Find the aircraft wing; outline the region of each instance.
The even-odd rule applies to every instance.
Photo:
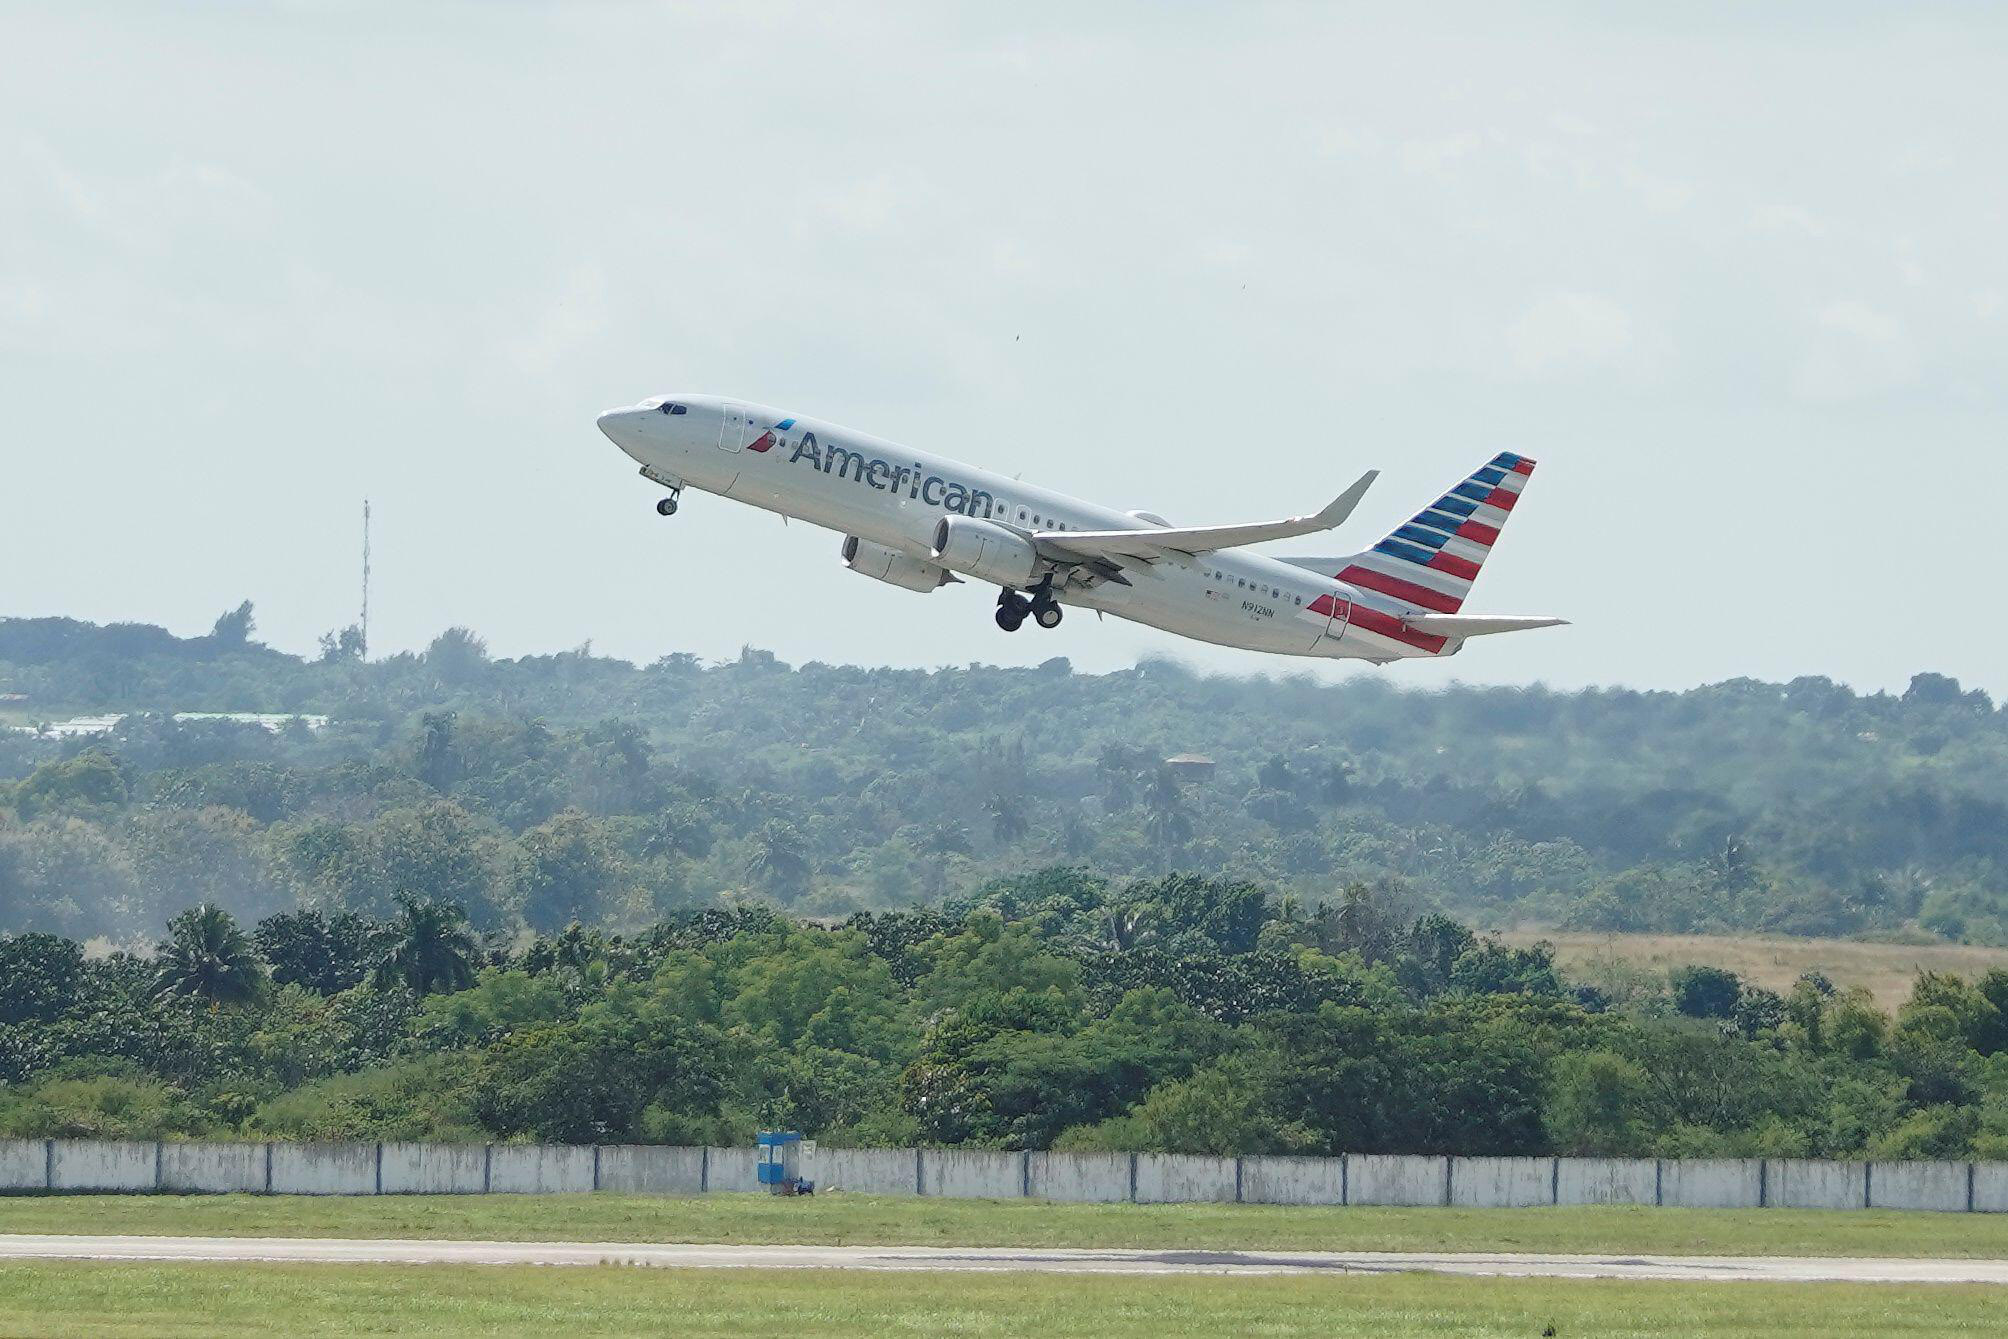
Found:
[[[1190,528],[1158,527],[1105,531],[1040,531],[1032,537],[1042,549],[1105,559],[1130,558],[1153,561],[1176,555],[1186,556],[1325,531],[1338,526],[1350,515],[1379,473],[1371,469],[1343,493],[1314,515],[1267,522]]]

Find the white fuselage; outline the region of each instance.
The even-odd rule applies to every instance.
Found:
[[[1137,529],[1161,523],[830,424],[764,406],[708,396],[668,396],[602,415],[598,425],[658,484],[716,494],[884,546],[918,561],[930,562],[936,527],[945,515],[985,519],[1019,533]],[[1455,652],[1455,639],[1437,651],[1409,647],[1351,626],[1356,603],[1368,618],[1373,598],[1326,575],[1244,549],[1223,549],[1186,558],[1123,565],[1127,585],[1109,580],[1055,586],[1054,598],[1211,643],[1281,654],[1384,660]]]

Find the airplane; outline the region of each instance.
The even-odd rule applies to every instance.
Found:
[[[1378,664],[1456,654],[1468,638],[1563,624],[1558,617],[1466,614],[1462,604],[1535,468],[1530,458],[1502,451],[1368,550],[1344,556],[1271,557],[1247,546],[1333,530],[1349,517],[1379,473],[1370,469],[1324,508],[1310,515],[1248,524],[1180,527],[1149,511],[1119,511],[831,424],[742,401],[703,395],[668,395],[598,415],[598,427],[668,494],[656,503],[659,515],[674,516],[685,487],[717,495],[840,532],[842,560],[852,571],[923,594],[967,577],[1000,586],[995,624],[1014,633],[1029,619],[1042,628],[1058,627],[1069,604],[1210,643],[1283,655],[1363,659]]]

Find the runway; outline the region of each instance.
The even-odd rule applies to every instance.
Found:
[[[1448,1275],[1720,1282],[2008,1283],[2008,1260],[1523,1254],[1516,1253],[1332,1252],[984,1247],[733,1245],[217,1237],[0,1235],[0,1260],[168,1261],[234,1263],[430,1264],[571,1266],[616,1265],[674,1268],[810,1268],[897,1271],[1110,1273],[1137,1275],[1352,1275],[1416,1271]]]

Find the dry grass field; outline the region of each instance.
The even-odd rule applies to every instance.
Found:
[[[1917,946],[1830,939],[1780,937],[1625,934],[1516,930],[1499,932],[1502,940],[1519,946],[1543,940],[1556,945],[1558,963],[1580,975],[1614,961],[1657,973],[1688,964],[1713,965],[1734,971],[1747,981],[1783,993],[1806,971],[1821,971],[1839,987],[1865,986],[1883,1008],[1894,1009],[1908,998],[1915,975],[1922,970],[1952,972],[1971,979],[1993,968],[2008,968],[2008,949],[1950,945]]]

